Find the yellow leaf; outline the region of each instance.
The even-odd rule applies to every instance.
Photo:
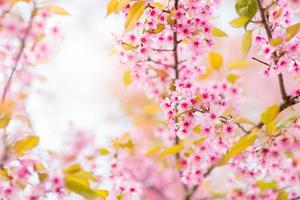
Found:
[[[131,0],[119,0],[119,3],[116,9],[115,8],[115,13],[117,13],[121,11]]]
[[[163,10],[164,7],[162,3],[158,2],[154,2],[153,5],[154,7],[159,9]]]
[[[278,186],[276,181],[267,182],[265,181],[259,180],[261,181],[257,181],[256,184],[262,191],[270,189],[276,189],[277,187]]]
[[[203,137],[197,140],[193,141],[193,144],[197,145],[205,141],[206,139],[206,137]]]
[[[244,26],[249,22],[249,18],[244,16],[242,16],[240,17],[235,19],[230,22],[230,25],[235,28],[239,28]]]
[[[0,178],[7,180],[9,180],[11,178],[8,174],[8,173],[7,169],[3,168],[0,168]]]
[[[48,177],[48,174],[44,173],[38,173],[38,175],[40,182],[44,182]]]
[[[270,39],[269,44],[270,42],[270,45],[274,47],[281,44],[282,43],[282,39],[278,37],[279,38],[276,38]]]
[[[119,5],[119,0],[110,0],[109,4],[107,6],[106,12],[106,16],[107,16],[117,11],[117,9]]]
[[[221,67],[223,63],[223,59],[222,55],[216,52],[209,52],[209,59],[210,65],[214,68],[212,69],[219,70],[220,70]]]
[[[180,145],[175,145],[167,149],[160,153],[160,156],[166,156],[175,154],[181,151],[182,150],[182,146]]]
[[[200,123],[199,125],[197,125],[193,128],[193,132],[200,134],[202,131]]]
[[[250,64],[250,62],[246,60],[233,60],[229,62],[228,66],[229,70],[238,69],[240,69],[248,67]]]
[[[106,190],[95,190],[95,192],[99,197],[103,198],[107,198],[109,194],[110,193]]]
[[[123,75],[123,82],[125,86],[128,86],[132,83],[133,79],[131,73],[131,71],[130,70],[126,70]]]
[[[225,32],[220,29],[216,27],[213,27],[211,32],[213,36],[218,37],[227,37],[228,36]]]
[[[276,125],[274,120],[266,124],[266,133],[269,135],[275,135],[276,133]]]
[[[100,149],[99,150],[99,154],[101,155],[105,155],[109,154],[109,150],[105,149],[106,148],[102,148]]]
[[[252,42],[252,31],[246,31],[244,35],[243,35],[241,48],[242,50],[243,56],[246,56],[251,48]]]
[[[153,115],[157,114],[160,110],[158,105],[154,103],[151,103],[147,105],[143,108],[143,112],[148,115]]]
[[[123,49],[127,50],[125,51],[132,50],[136,49],[136,47],[131,44],[126,43],[122,43],[121,45]]]
[[[70,166],[66,169],[64,171],[65,174],[73,174],[79,172],[81,170],[81,166],[80,165],[76,163],[77,164],[74,164]]]
[[[239,76],[235,74],[232,74],[232,73],[227,76],[227,81],[233,84],[239,79]]]
[[[65,175],[65,186],[68,190],[77,194],[83,197],[88,200],[94,200],[100,197],[102,198],[102,197],[99,193],[94,190],[90,188],[89,184],[85,181],[77,177],[71,175],[67,175],[66,177]]]
[[[288,200],[288,195],[286,191],[280,191],[277,195],[276,200]]]
[[[145,6],[145,2],[143,1],[139,1],[135,3],[130,7],[128,14],[126,18],[125,25],[125,30],[128,31],[132,30],[142,15],[144,11]]]
[[[23,156],[25,152],[26,152],[32,149],[38,145],[39,141],[39,137],[38,136],[30,135],[32,136],[28,136],[16,142],[13,146],[13,151],[19,156]]]
[[[146,154],[146,156],[151,156],[155,154],[159,151],[161,147],[159,146],[155,146],[149,150]]]
[[[296,24],[289,26],[286,30],[286,42],[290,41],[294,36],[296,36],[300,29],[300,23],[296,23]]]
[[[206,67],[206,72],[200,75],[199,76],[199,80],[203,80],[206,79],[212,75],[214,70],[212,66],[208,66],[210,67]]]
[[[6,128],[9,124],[11,120],[11,115],[8,113],[4,113],[0,118],[0,129]]]
[[[257,129],[253,129],[250,134],[247,134],[243,136],[230,148],[226,154],[222,156],[222,157],[218,163],[218,166],[221,166],[227,164],[229,160],[242,152],[254,143],[257,137],[258,130]]]
[[[246,118],[243,118],[239,117],[235,119],[234,120],[235,123],[244,124],[249,124],[255,126],[256,124],[256,123]]]
[[[261,115],[261,122],[265,124],[267,124],[273,121],[276,117],[279,112],[279,106],[276,104],[275,104],[271,106],[266,109]]]
[[[33,0],[11,0],[12,3],[24,2],[28,3],[32,1]]]
[[[157,29],[151,29],[149,32],[153,34],[157,34],[163,31],[165,28],[164,24],[159,23],[156,28]]]
[[[159,69],[154,69],[156,73],[159,77],[164,78],[168,77],[169,75],[165,70]]]
[[[65,16],[70,15],[65,9],[55,5],[49,5],[51,6],[47,6],[47,9],[56,14]]]

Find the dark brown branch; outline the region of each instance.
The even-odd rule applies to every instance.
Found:
[[[265,62],[254,57],[251,58],[256,61],[269,67],[271,66],[271,65]]]
[[[263,8],[261,1],[262,0],[257,0],[257,2],[259,10],[261,17],[261,22],[264,27],[265,30],[269,41],[270,40],[273,38],[271,28],[270,30],[268,18],[266,14],[266,11],[268,11],[268,6],[267,8]],[[282,73],[281,72],[278,76],[279,85],[280,89],[281,96],[283,101],[289,100],[287,99],[289,98],[288,96],[285,88],[284,81]],[[280,57],[280,55],[279,57],[275,51],[273,54],[273,59],[274,63],[277,63]]]

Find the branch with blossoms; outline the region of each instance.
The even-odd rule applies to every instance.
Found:
[[[284,74],[289,72],[288,65],[294,73],[298,73],[298,49],[296,44],[299,39],[299,24],[290,25],[290,7],[286,1],[277,1],[237,0],[235,6],[236,12],[240,16],[229,23],[236,28],[244,27],[245,31],[242,41],[242,47],[241,51],[244,57],[249,53],[254,38],[257,50],[264,56],[263,60],[254,57],[252,58],[265,66],[264,75],[278,74],[279,85],[282,102],[268,107],[262,112],[260,121],[256,123],[246,118],[240,117],[238,111],[239,99],[242,98],[237,80],[239,76],[229,70],[242,68],[247,62],[243,60],[236,61],[229,64],[228,75],[219,83],[213,75],[220,72],[225,60],[220,53],[209,50],[213,45],[215,41],[214,37],[221,37],[228,36],[225,32],[211,24],[211,18],[217,8],[219,1],[192,1],[176,0],[167,2],[137,1],[120,1],[110,0],[107,9],[107,14],[116,13],[121,13],[125,15],[125,32],[120,36],[116,36],[117,43],[116,47],[122,65],[129,67],[124,74],[124,84],[129,86],[132,80],[145,90],[148,96],[159,104],[164,115],[164,127],[158,126],[156,139],[161,141],[162,145],[153,147],[147,154],[151,158],[144,158],[158,164],[164,163],[179,174],[178,182],[180,186],[175,187],[180,191],[180,197],[169,194],[167,189],[162,192],[166,198],[183,199],[214,199],[213,191],[209,191],[204,185],[210,183],[212,178],[218,179],[214,172],[218,170],[230,169],[229,188],[221,198],[236,199],[262,198],[271,199],[284,199],[288,197],[296,198],[297,193],[294,188],[285,188],[286,184],[297,180],[298,165],[296,156],[289,154],[292,149],[297,147],[299,139],[291,131],[298,130],[299,116],[297,115],[278,121],[278,114],[299,103],[299,93],[297,89],[291,95],[287,92],[284,81]],[[142,180],[136,175],[131,177],[141,184],[141,189],[148,190],[144,185],[148,180]],[[290,168],[295,169],[286,175],[290,178],[290,182],[283,179],[282,172]],[[208,57],[209,63],[207,67],[203,67],[203,57]],[[280,165],[281,158],[290,163],[286,166]],[[135,156],[142,156],[136,146]],[[130,48],[121,44],[131,44]],[[134,159],[129,154],[127,159]],[[277,171],[273,175],[271,169]],[[242,177],[239,181],[235,176]],[[266,29],[263,34],[260,29]],[[174,175],[168,178],[174,179]]]

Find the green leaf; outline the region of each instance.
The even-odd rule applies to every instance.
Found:
[[[26,152],[32,149],[38,145],[39,141],[39,137],[38,136],[30,135],[32,136],[28,136],[18,141],[14,144],[12,148],[15,153],[19,156],[23,156],[25,152]]]
[[[125,23],[125,30],[128,31],[132,30],[142,15],[144,11],[145,6],[145,2],[143,1],[138,1],[132,5],[129,10],[128,13]]]
[[[287,118],[283,120],[278,122],[276,125],[276,130],[279,130],[285,127],[287,127],[295,122],[299,117],[298,115],[294,116],[296,115],[292,116],[290,116]]]
[[[297,24],[292,25],[288,27],[287,26],[286,33],[286,42],[290,41],[294,36],[296,36],[300,29],[300,23],[295,23]]]
[[[276,117],[279,112],[279,106],[276,104],[275,104],[271,106],[266,109],[261,115],[261,122],[265,124],[267,124],[273,121]]]
[[[247,56],[247,55],[251,48],[252,42],[252,31],[246,31],[243,36],[242,41],[241,49],[242,49],[243,56]]]
[[[236,0],[235,8],[238,15],[241,16],[247,17],[250,20],[254,17],[257,12],[258,9],[257,0]]]
[[[230,20],[230,25],[235,28],[238,28],[243,27],[249,22],[249,18],[244,16],[240,16],[242,17],[239,17],[231,21]]]
[[[258,129],[253,129],[250,134],[247,134],[243,136],[230,148],[226,154],[222,156],[217,165],[220,166],[226,165],[230,159],[234,157],[242,152],[254,143],[257,137]]]
[[[227,37],[228,36],[225,32],[220,29],[216,27],[213,27],[211,32],[213,36],[218,37]]]

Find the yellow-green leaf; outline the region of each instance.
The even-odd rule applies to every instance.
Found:
[[[227,77],[227,81],[233,84],[239,79],[239,76],[235,74],[231,73],[232,74],[228,74]]]
[[[131,73],[131,71],[130,70],[126,70],[123,75],[123,82],[125,86],[128,86],[132,83],[133,79]]]
[[[162,152],[161,152],[160,156],[166,156],[175,154],[181,151],[182,149],[182,145],[175,145],[167,149]]]
[[[244,16],[240,16],[242,17],[239,17],[231,21],[230,20],[230,25],[235,28],[238,28],[243,27],[249,22],[249,18]]]
[[[278,186],[276,181],[267,182],[262,180],[258,181],[257,181],[256,185],[263,191],[265,190],[272,189],[277,189]]]
[[[230,148],[226,154],[222,156],[218,163],[218,166],[221,166],[227,164],[229,160],[242,152],[254,143],[257,137],[258,130],[257,129],[253,129],[250,134],[247,134],[243,136]]]
[[[47,9],[52,12],[56,14],[65,16],[70,15],[65,9],[55,5],[49,5],[51,6],[47,6]]]
[[[213,27],[211,32],[213,36],[218,37],[227,37],[228,36],[225,32],[220,29],[216,27]]]
[[[126,18],[125,25],[125,30],[128,31],[132,30],[142,15],[144,11],[145,6],[145,2],[143,1],[139,1],[135,3],[130,7],[128,14]]]
[[[11,120],[11,114],[7,113],[4,113],[0,118],[0,127],[1,129],[6,128],[9,124]]]
[[[101,155],[105,155],[109,154],[109,150],[105,149],[106,148],[102,148],[100,149],[99,150],[99,154]]]
[[[211,52],[213,51],[209,52],[209,61],[210,65],[214,68],[213,69],[217,70],[221,70],[220,69],[223,63],[223,59],[222,55],[216,52]]]
[[[28,136],[18,141],[14,144],[12,148],[14,152],[15,153],[19,156],[23,156],[24,154],[25,153],[30,150],[37,146],[39,142],[39,138],[38,136],[30,135],[32,136]]]
[[[273,121],[276,117],[279,112],[279,106],[276,104],[275,104],[271,106],[266,109],[261,115],[261,122],[265,124],[267,124]]]
[[[252,31],[246,31],[243,36],[242,41],[241,49],[242,49],[243,56],[246,56],[251,48],[252,42]]]
[[[276,200],[288,200],[288,195],[286,191],[280,191],[277,195]]]
[[[286,29],[286,40],[287,42],[291,40],[294,36],[296,36],[300,29],[300,23],[295,23],[297,24],[294,24],[290,26]]]

